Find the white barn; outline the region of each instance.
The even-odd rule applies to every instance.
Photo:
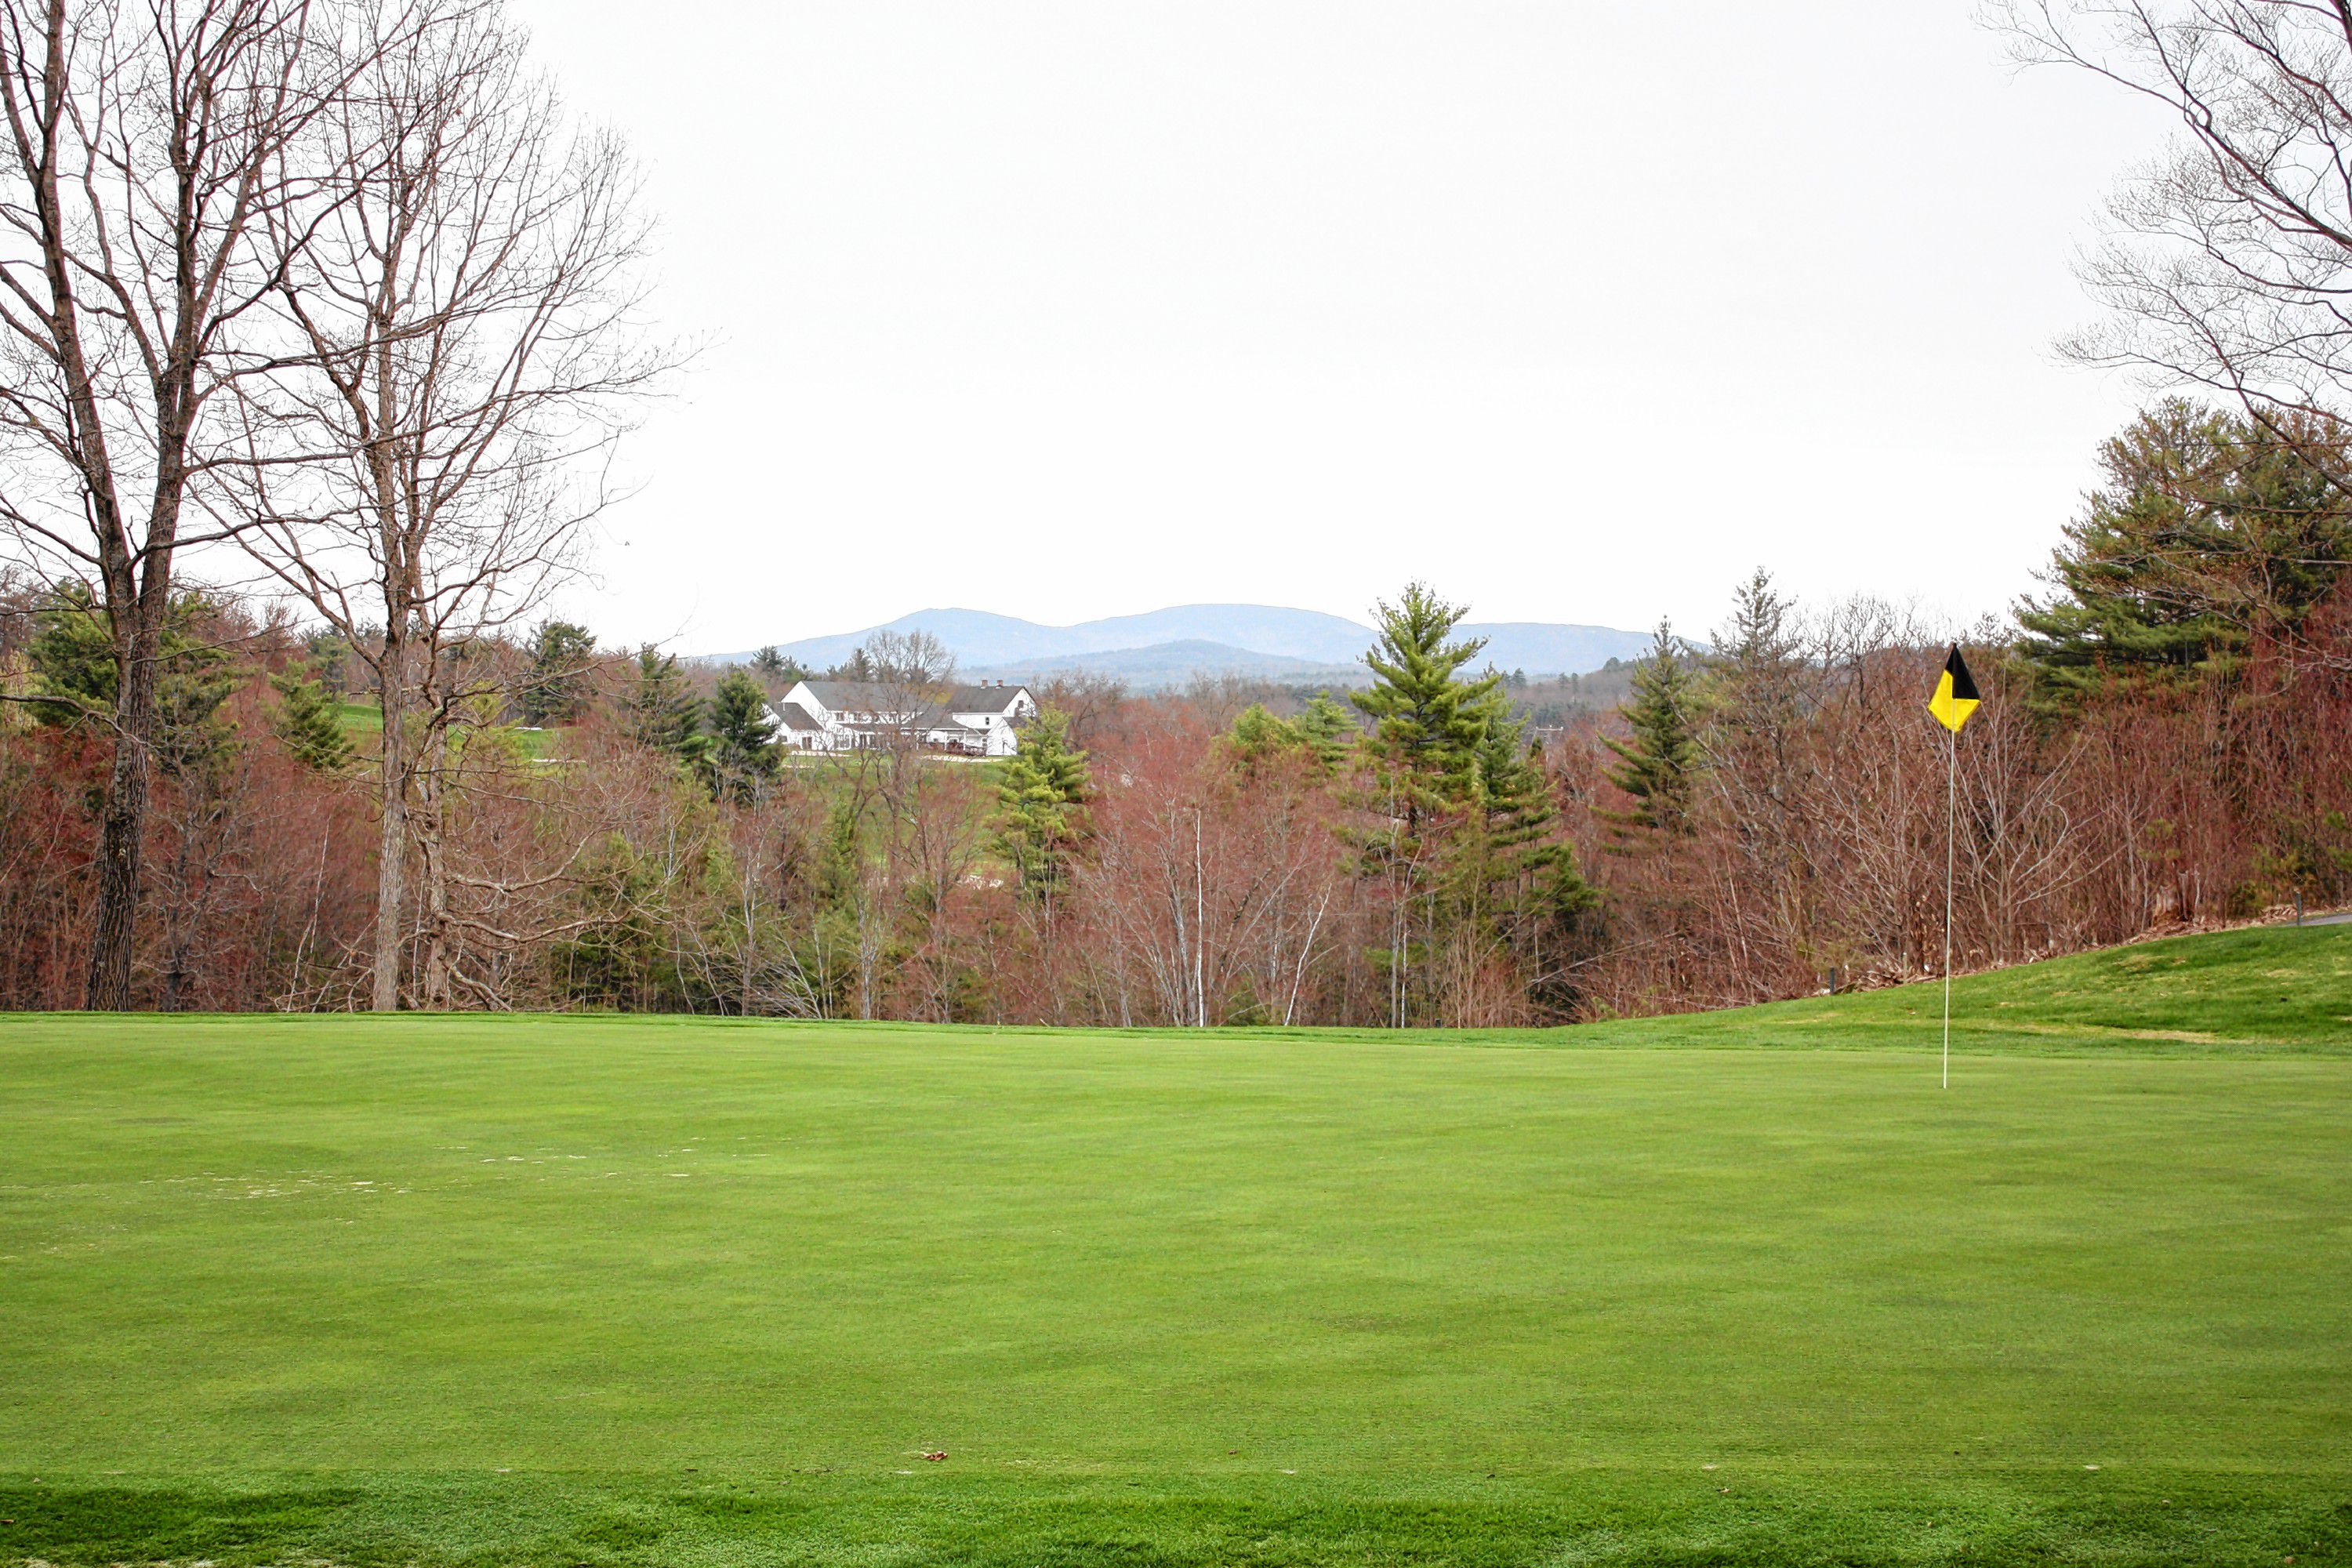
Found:
[[[930,691],[893,683],[807,679],[797,682],[770,711],[777,721],[774,742],[793,750],[824,752],[845,752],[911,738],[919,744],[975,755],[1008,756],[1017,749],[1019,729],[1037,713],[1037,702],[1025,686],[987,682]]]

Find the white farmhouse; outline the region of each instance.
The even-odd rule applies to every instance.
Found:
[[[1008,756],[1017,749],[1018,731],[1038,710],[1027,687],[999,682],[927,689],[893,683],[814,679],[798,681],[771,710],[777,721],[775,743],[797,751],[836,752],[911,740],[917,744],[976,755]]]

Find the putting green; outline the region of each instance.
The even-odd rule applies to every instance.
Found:
[[[1881,1028],[1904,1049],[1717,1050],[1643,1045],[1688,1024],[1616,1025],[1509,1050],[1369,1035],[1156,1035],[580,1018],[24,1018],[0,1029],[0,1558],[535,1562],[1120,1561],[2339,1561],[2352,1541],[2352,1063],[2324,1021],[2352,1009],[2352,984],[2236,1050],[2223,1006],[2146,1051],[2117,1024],[2053,1017],[2018,1052],[1969,1055],[1948,1093],[1898,993],[1834,1005],[1891,1013],[1883,1025],[1759,1011],[1752,1032]],[[2352,947],[2348,931],[2257,944],[2231,971],[2294,968],[2326,993]]]

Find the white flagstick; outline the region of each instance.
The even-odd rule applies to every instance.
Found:
[[[1944,1007],[1942,1068],[1942,1087],[1948,1090],[1951,1006],[1951,984],[1953,895],[1956,831],[1957,729],[1948,732],[1948,854],[1946,938],[1944,958]]]

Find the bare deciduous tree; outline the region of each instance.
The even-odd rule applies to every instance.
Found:
[[[249,490],[228,500],[260,520],[243,538],[257,561],[352,642],[376,679],[384,721],[377,773],[383,810],[372,1005],[383,1011],[400,1005],[402,954],[415,914],[405,879],[412,854],[428,876],[447,864],[431,838],[445,792],[428,780],[490,687],[488,666],[467,652],[531,616],[578,566],[584,525],[610,499],[604,461],[674,353],[648,344],[632,324],[647,233],[625,149],[609,133],[568,129],[551,88],[527,69],[521,38],[489,0],[430,0],[418,26],[395,16],[393,0],[356,0],[337,39],[352,78],[310,148],[331,202],[271,215],[278,272],[271,303],[300,374],[257,384],[241,403],[250,443]],[[430,921],[447,902],[431,887],[421,902]]]
[[[2011,37],[2021,61],[2081,68],[2172,111],[2181,129],[2165,151],[2126,179],[2109,204],[2109,234],[2082,262],[2084,279],[2112,314],[2065,345],[2081,361],[2142,370],[2162,384],[2193,384],[2228,394],[2275,438],[2320,466],[2351,494],[2341,422],[2352,387],[2352,5],[2307,0],[1994,0],[1986,17]]]
[[[339,86],[318,45],[320,11],[307,0],[159,0],[142,5],[0,0],[0,97],[9,143],[0,164],[0,520],[44,567],[89,582],[111,632],[116,669],[112,765],[103,793],[97,895],[84,999],[91,1008],[128,1006],[156,725],[158,666],[179,556],[234,529],[183,528],[190,490],[222,460],[223,393],[268,367],[254,314],[276,280],[263,237],[316,195],[289,153]]]

